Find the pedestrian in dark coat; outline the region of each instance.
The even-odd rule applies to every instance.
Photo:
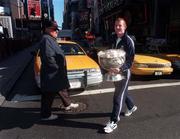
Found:
[[[72,103],[68,94],[68,90],[70,86],[67,75],[67,70],[65,57],[62,50],[56,41],[57,36],[58,32],[58,27],[56,22],[54,21],[46,21],[44,24],[44,34],[41,40],[40,45],[40,50],[41,66],[40,75],[42,96],[41,101],[41,116],[43,120],[50,120],[58,118],[58,116],[56,115],[51,114],[51,110],[52,104],[56,94],[59,94],[61,98],[66,110],[68,110],[72,108],[76,108],[80,105],[78,104]]]

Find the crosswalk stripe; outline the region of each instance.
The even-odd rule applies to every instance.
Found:
[[[174,82],[170,83],[165,83],[155,84],[139,85],[129,86],[128,89],[129,90],[147,89],[150,88],[165,87],[172,86],[179,86],[180,84],[180,82]],[[114,88],[105,88],[107,89],[102,89],[90,90],[86,90],[81,93],[73,95],[70,96],[85,96],[92,95],[101,94],[110,93],[114,92]],[[25,96],[27,95],[22,96],[24,95],[15,95],[15,97],[11,100],[15,102],[18,101],[16,102],[20,101],[24,101],[39,100],[41,99],[41,95]]]
[[[129,90],[145,89],[151,88],[164,87],[172,86],[176,86],[180,85],[180,82],[174,82],[172,83],[168,83],[154,84],[143,85],[139,85],[129,86],[128,89]],[[114,88],[107,88],[105,89],[90,90],[87,90],[83,92],[78,94],[72,95],[70,96],[81,96],[85,95],[83,96],[88,95],[102,94],[107,93],[114,92]]]

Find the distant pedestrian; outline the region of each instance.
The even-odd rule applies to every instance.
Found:
[[[40,77],[41,83],[40,85],[42,93],[41,104],[41,114],[42,120],[53,120],[58,118],[58,116],[56,115],[51,114],[51,109],[53,101],[57,93],[58,94],[59,94],[62,101],[65,107],[65,110],[69,110],[72,108],[76,108],[80,105],[76,103],[72,103],[70,98],[68,94],[68,90],[70,86],[69,83],[67,76],[67,70],[65,57],[62,50],[61,49],[56,41],[57,36],[58,32],[58,26],[56,22],[54,21],[45,21],[44,26],[44,34],[40,43],[40,54],[41,62]]]
[[[132,65],[134,58],[135,52],[134,43],[132,39],[128,36],[126,31],[127,25],[124,19],[122,18],[118,18],[115,20],[115,24],[114,27],[115,31],[114,44],[112,49],[122,49],[125,51],[126,55],[125,62],[121,68],[113,68],[109,70],[109,72],[117,74],[119,73],[125,76],[125,78],[120,81],[114,82],[115,88],[115,90],[113,100],[113,108],[111,116],[109,121],[104,128],[104,132],[106,133],[110,133],[115,129],[117,128],[117,124],[119,120],[120,122],[120,115],[124,102],[127,106],[127,111],[125,112],[125,116],[129,116],[134,112],[137,110],[137,106],[135,106],[133,101],[131,97],[129,96],[128,91],[128,86],[130,78],[130,69]]]

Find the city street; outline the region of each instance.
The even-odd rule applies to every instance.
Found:
[[[120,138],[125,139],[179,139],[180,137],[179,127],[180,121],[180,105],[179,101],[180,95],[179,91],[180,87],[180,79],[179,72],[170,76],[154,77],[133,77],[129,87],[129,91],[139,109],[131,117],[124,117],[122,112],[121,115],[121,120],[118,125],[118,127],[112,134],[104,134],[102,131],[104,124],[108,121],[112,107],[113,85],[112,83],[104,82],[102,85],[94,87],[90,87],[85,91],[71,91],[70,93],[74,100],[83,104],[87,107],[77,112],[65,112],[59,109],[58,105],[62,104],[58,96],[57,96],[53,105],[53,113],[59,114],[59,119],[52,121],[40,121],[40,93],[35,84],[33,73],[33,64],[31,63],[26,69],[21,77],[12,89],[9,97],[9,101],[4,102],[1,107],[0,116],[0,138],[5,139],[50,139],[52,138],[57,139],[61,138],[66,139],[84,139],[89,138],[94,139],[105,138],[109,139],[110,138],[116,139]],[[125,111],[124,107],[123,111]]]
[[[180,41],[179,37],[180,31],[180,0],[115,0],[0,0],[0,139],[180,139],[180,47]],[[117,124],[112,124],[117,119],[112,116],[112,109],[118,106],[115,100],[113,107],[114,86],[113,82],[109,82],[104,79],[101,73],[109,71],[112,76],[106,76],[111,80],[119,78],[116,74],[122,74],[129,81],[129,72],[123,72],[130,69],[133,74],[130,79],[128,90],[134,101],[135,107],[132,108],[133,113],[128,118],[126,112],[127,106],[120,102],[120,119]],[[60,94],[55,97],[52,107],[52,115],[46,119],[42,119],[47,112],[48,107],[40,109],[42,104],[53,102],[44,95],[41,103],[41,91],[36,82],[37,80],[42,82],[41,87],[44,92],[60,90]],[[103,129],[110,120],[111,117],[111,128],[116,128],[112,133],[106,134]],[[62,90],[68,87],[68,81],[69,80],[71,90],[67,90],[72,100],[69,105],[66,90]],[[63,102],[69,106],[64,109],[61,96],[67,100]],[[120,90],[123,85],[117,85],[116,89]],[[123,96],[123,92],[122,95],[115,95],[118,99]],[[127,85],[126,81],[120,83]],[[77,104],[73,105],[72,103],[79,103],[79,108]],[[41,110],[46,112],[41,115]],[[75,106],[78,109],[70,109]],[[41,74],[41,78],[37,78]],[[89,85],[99,84],[95,86]]]

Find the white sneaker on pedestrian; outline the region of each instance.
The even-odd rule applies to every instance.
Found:
[[[133,107],[130,111],[128,108],[124,115],[128,117],[129,116],[134,112],[137,110],[137,106],[133,106]]]
[[[69,110],[73,108],[78,108],[79,106],[79,104],[77,103],[71,103],[69,106],[65,107],[65,110]]]
[[[58,115],[51,114],[49,117],[45,118],[42,118],[40,119],[45,121],[48,120],[54,120],[58,119]]]
[[[104,128],[104,132],[106,133],[110,133],[117,128],[117,125],[118,124],[114,123],[114,121],[109,121]]]

